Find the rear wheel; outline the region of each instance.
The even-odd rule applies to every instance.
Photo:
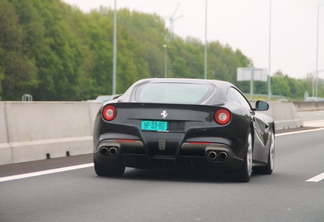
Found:
[[[95,171],[98,176],[113,177],[118,177],[122,176],[125,170],[125,167],[123,166],[108,166],[100,164],[95,160],[94,161],[94,167]]]
[[[268,157],[268,162],[266,166],[262,167],[258,167],[254,169],[253,168],[253,172],[261,174],[272,174],[274,168],[275,158],[275,136],[273,131],[270,136],[270,143]]]
[[[252,135],[250,130],[249,132],[246,143],[246,152],[244,158],[244,162],[240,169],[239,169],[237,173],[237,177],[238,181],[244,182],[248,182],[250,179],[252,172],[253,151],[252,139]]]

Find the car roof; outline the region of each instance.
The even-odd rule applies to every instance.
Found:
[[[136,82],[136,83],[147,82],[158,82],[181,83],[209,83],[213,84],[217,86],[224,85],[234,85],[230,83],[225,81],[210,79],[203,79],[185,78],[146,78],[148,79],[143,79]]]
[[[231,83],[225,81],[208,79],[203,79],[181,78],[146,78],[148,79],[143,79],[139,80],[132,85],[123,95],[119,100],[121,102],[136,102],[135,98],[133,96],[135,95],[132,95],[135,88],[143,84],[152,83],[180,83],[201,84],[210,84],[216,89],[217,93],[214,93],[212,98],[207,99],[204,103],[205,104],[221,104],[225,103],[226,99],[226,92],[227,88],[232,87],[238,88]]]

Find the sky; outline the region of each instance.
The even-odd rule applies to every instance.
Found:
[[[307,73],[311,73],[316,71],[316,63],[319,77],[324,79],[324,0],[204,0],[116,0],[117,9],[122,8],[148,13],[156,13],[165,19],[166,27],[170,29],[170,18],[173,17],[173,30],[175,34],[183,38],[190,36],[200,39],[203,43],[213,41],[218,41],[224,45],[228,45],[234,50],[239,49],[245,55],[252,60],[255,68],[261,68],[270,70],[271,75],[279,70],[293,78],[305,78]],[[76,6],[85,12],[98,8],[102,6],[114,9],[115,0],[61,0],[69,4]],[[206,25],[206,1],[207,3],[207,29],[205,29]]]

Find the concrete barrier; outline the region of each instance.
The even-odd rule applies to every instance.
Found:
[[[297,111],[299,112],[316,111],[320,111],[324,110],[324,101],[320,101],[316,102],[294,102],[294,104],[296,108]]]
[[[294,128],[302,127],[303,126],[303,122],[298,113],[294,104],[290,102],[269,102],[270,107],[268,111],[264,111],[260,112],[265,114],[273,118],[275,122],[276,131],[277,130],[278,130]]]
[[[71,155],[87,154],[92,152],[92,130],[95,117],[102,103],[90,102],[0,102],[0,165],[60,157]],[[299,116],[293,103],[276,103],[272,102],[268,111],[262,112],[272,117],[275,121],[277,130],[281,129],[301,127],[303,123]]]
[[[3,164],[8,164],[12,162],[12,156],[11,147],[9,144],[8,140],[7,125],[6,112],[5,105],[4,103],[0,103],[0,165]]]
[[[5,164],[16,163],[51,158],[90,153],[92,152],[92,133],[94,118],[102,103],[86,102],[0,102],[0,119],[1,123],[0,130],[0,165]]]

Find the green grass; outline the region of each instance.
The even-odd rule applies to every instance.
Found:
[[[304,101],[304,98],[290,98],[282,96],[273,95],[272,97],[271,95],[271,101],[278,101],[280,99],[287,99],[289,103],[290,102],[299,102]],[[254,94],[252,100],[252,101],[261,100],[268,101],[268,95],[264,94],[265,95],[259,94]],[[243,94],[247,97],[246,98],[250,100],[250,95],[249,93],[245,93]]]

